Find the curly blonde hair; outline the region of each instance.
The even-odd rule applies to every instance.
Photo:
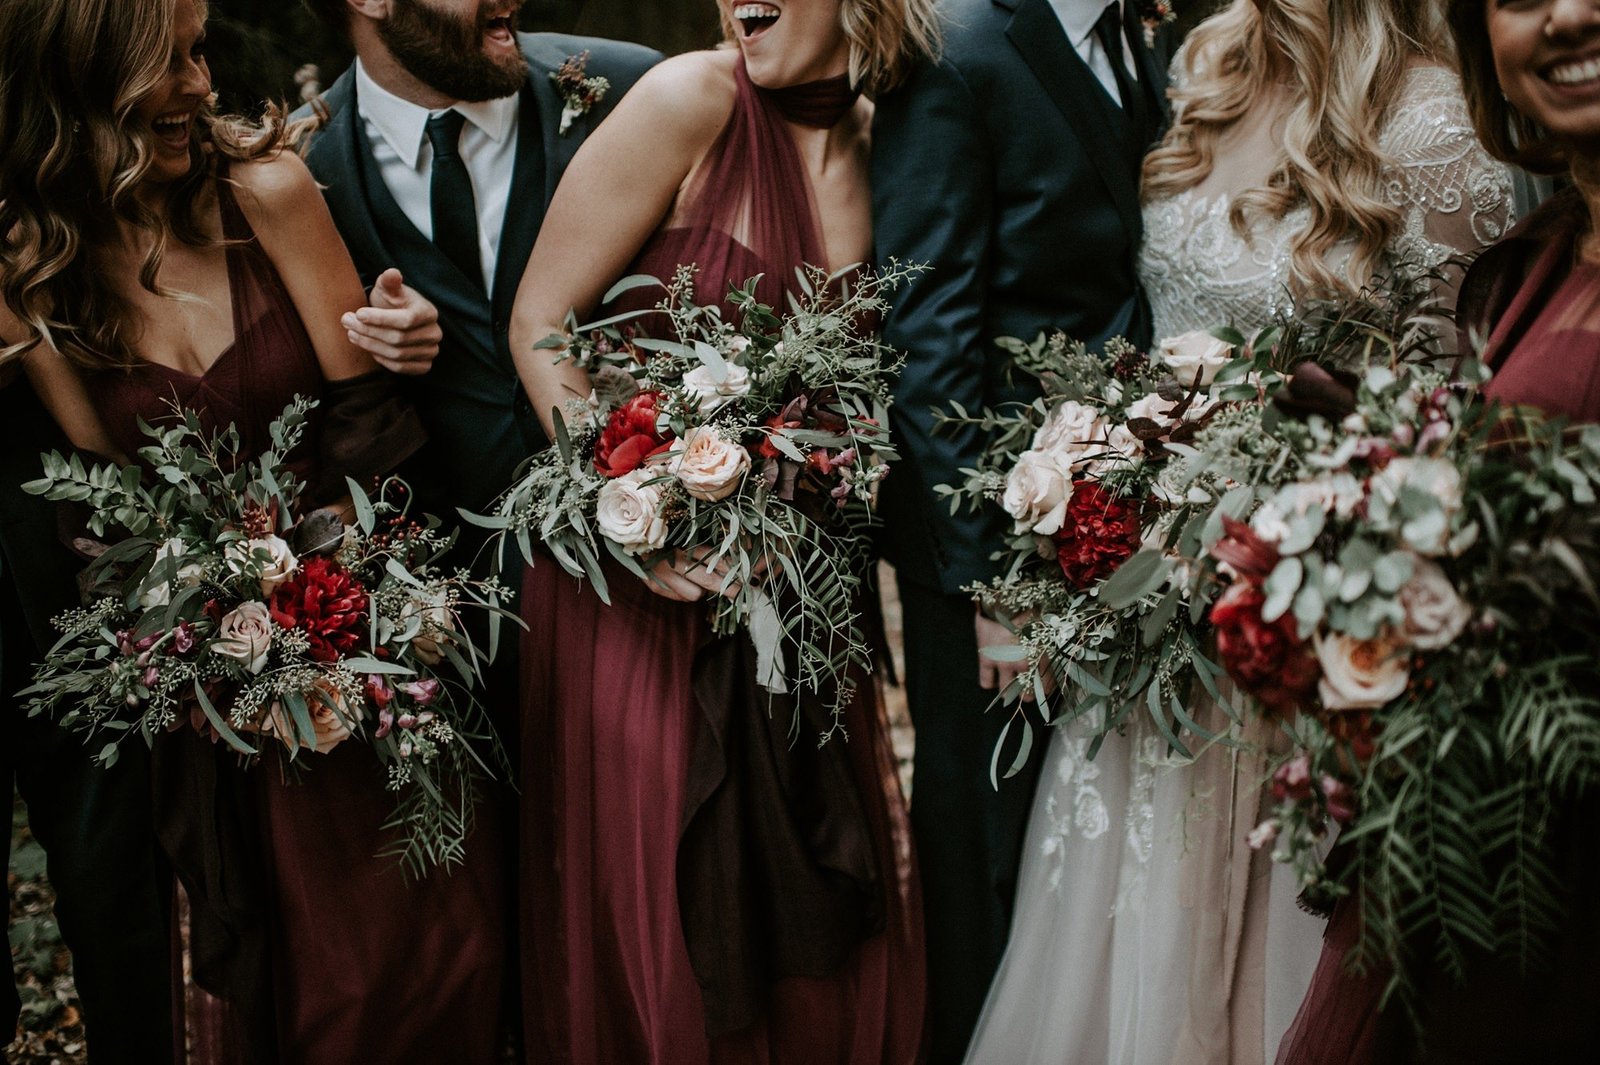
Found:
[[[840,22],[849,44],[849,75],[851,83],[870,95],[892,90],[903,81],[910,67],[919,59],[937,57],[942,47],[942,24],[937,9],[937,0],[840,0]],[[725,41],[737,41],[738,31],[726,6],[718,4]]]
[[[1229,221],[1243,235],[1252,216],[1277,219],[1303,204],[1310,208],[1310,224],[1291,242],[1291,287],[1297,297],[1351,295],[1381,268],[1383,251],[1401,223],[1400,212],[1385,200],[1381,186],[1385,160],[1377,139],[1400,92],[1408,67],[1418,60],[1447,63],[1439,0],[1236,0],[1196,28],[1180,51],[1178,86],[1171,91],[1175,120],[1161,144],[1144,161],[1143,190],[1146,200],[1198,186],[1212,170],[1219,136],[1258,103],[1282,71],[1293,95],[1282,138],[1283,159],[1264,183],[1235,197]],[[1356,249],[1342,272],[1329,265],[1329,254],[1338,243],[1354,236]]]
[[[136,326],[94,253],[120,242],[125,226],[153,235],[137,279],[148,292],[181,299],[156,283],[165,251],[173,239],[196,247],[218,243],[206,224],[207,192],[222,160],[252,160],[280,151],[287,137],[281,109],[269,107],[262,123],[215,115],[209,103],[197,115],[190,173],[166,189],[161,211],[150,208],[136,195],[153,162],[147,137],[135,130],[135,108],[162,83],[171,63],[176,0],[5,0],[0,5],[0,143],[8,146],[0,156],[0,297],[22,323],[27,335],[0,349],[0,360],[19,354],[44,341],[79,366],[92,370],[135,365]]]

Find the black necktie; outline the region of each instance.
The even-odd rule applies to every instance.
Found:
[[[1114,75],[1121,106],[1138,151],[1142,152],[1149,140],[1143,94],[1140,86],[1127,68],[1124,58],[1124,32],[1121,15],[1121,4],[1114,0],[1104,10],[1095,26],[1095,32]]]
[[[480,253],[477,212],[470,177],[459,152],[459,141],[466,117],[453,109],[428,118],[426,131],[433,153],[430,192],[434,244],[477,286],[482,288],[484,284]]]

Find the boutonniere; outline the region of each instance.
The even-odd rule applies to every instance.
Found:
[[[1176,20],[1173,0],[1139,0],[1140,19],[1143,26],[1145,42],[1148,48],[1153,46],[1157,32],[1164,26]]]
[[[604,77],[586,77],[586,66],[590,53],[586,51],[568,57],[557,71],[552,72],[549,76],[564,103],[557,135],[567,134],[574,120],[583,115],[603,99],[610,87],[610,82]]]

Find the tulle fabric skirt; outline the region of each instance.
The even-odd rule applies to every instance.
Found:
[[[703,1003],[680,922],[676,882],[677,851],[689,760],[699,716],[691,691],[691,667],[707,625],[703,607],[662,599],[617,566],[609,569],[611,605],[548,559],[527,569],[523,591],[523,808],[520,914],[523,939],[524,1022],[529,1061],[598,1065],[811,1065],[819,1062],[898,1065],[920,1060],[924,987],[920,898],[916,892],[905,812],[880,701],[868,686],[848,711],[849,753],[889,888],[886,929],[863,942],[840,970],[826,977],[788,977],[772,985],[764,1018],[749,1030],[708,1038]]]
[[[262,835],[274,891],[274,986],[279,1014],[280,1060],[311,1065],[348,1065],[353,1062],[488,1063],[496,1061],[506,960],[505,889],[496,812],[491,801],[480,802],[465,862],[448,873],[436,869],[423,879],[408,879],[394,858],[375,856],[388,837],[382,826],[393,810],[385,772],[367,745],[352,739],[310,761],[313,770],[295,777],[267,759],[255,770],[262,776]]]

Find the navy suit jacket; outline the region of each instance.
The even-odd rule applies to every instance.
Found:
[[[444,337],[439,355],[428,374],[400,379],[418,408],[430,443],[404,470],[424,507],[452,522],[456,506],[480,511],[511,482],[518,464],[548,443],[516,376],[507,340],[508,321],[517,288],[557,183],[584,138],[661,54],[640,45],[555,34],[518,34],[530,71],[521,94],[520,122],[511,192],[490,292],[469,281],[402,213],[382,182],[356,107],[354,71],[346,71],[322,98],[332,116],[306,148],[307,165],[325,189],[325,201],[367,287],[385,268],[398,267],[412,286],[438,305]],[[567,57],[588,50],[587,74],[606,77],[612,85],[605,98],[562,135],[557,133],[563,104],[549,77]]]
[[[993,342],[1000,335],[1032,340],[1045,330],[1061,330],[1092,347],[1117,334],[1143,346],[1149,341],[1148,312],[1136,279],[1135,261],[1142,234],[1138,171],[1145,146],[1133,142],[1124,115],[1069,42],[1048,0],[949,0],[944,6],[947,42],[941,59],[917,67],[906,84],[877,102],[872,169],[876,259],[923,263],[931,268],[897,293],[883,330],[887,343],[908,355],[891,414],[902,459],[882,489],[883,547],[903,578],[950,593],[996,574],[990,554],[1005,541],[1005,523],[1000,512],[952,514],[933,486],[960,483],[962,467],[976,467],[984,442],[977,431],[936,429],[932,409],[959,403],[971,413],[1033,396],[1007,379],[1008,358]],[[1139,75],[1151,110],[1164,112],[1165,61],[1138,43]],[[1128,5],[1130,39],[1141,42],[1132,4]]]

